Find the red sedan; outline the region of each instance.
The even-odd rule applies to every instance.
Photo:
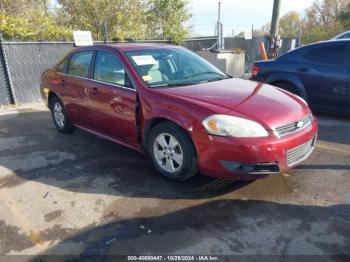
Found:
[[[75,49],[51,69],[47,70],[42,74],[41,93],[51,111],[55,126],[61,133],[71,133],[77,127],[118,143],[148,154],[158,172],[168,178],[176,180],[188,179],[200,171],[209,176],[232,178],[243,180],[251,180],[282,172],[298,164],[309,156],[314,148],[317,136],[318,124],[305,101],[301,98],[286,91],[268,85],[232,78],[222,72],[205,60],[184,48],[166,45],[151,45],[128,44],[115,46],[102,45],[79,48]]]

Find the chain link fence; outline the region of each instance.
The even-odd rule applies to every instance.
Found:
[[[9,73],[11,77],[11,82],[14,98],[16,103],[24,103],[40,101],[41,99],[39,88],[40,79],[42,72],[46,69],[51,67],[61,58],[73,48],[73,43],[51,43],[11,42],[4,42],[3,45],[4,52],[6,53],[7,61],[9,61],[8,66]]]

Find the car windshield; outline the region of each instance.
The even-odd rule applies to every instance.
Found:
[[[207,82],[223,80],[229,77],[204,59],[197,55],[183,48],[158,48],[160,49],[141,50],[124,52],[136,70],[138,74],[146,85],[152,88],[171,87],[191,85]]]

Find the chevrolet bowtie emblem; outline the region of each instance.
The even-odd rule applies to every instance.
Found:
[[[297,124],[297,128],[299,128],[303,127],[304,123],[303,121],[299,121]]]

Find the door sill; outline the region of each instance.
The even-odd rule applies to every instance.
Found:
[[[105,134],[99,132],[81,125],[79,124],[73,124],[77,127],[83,130],[96,135],[102,138],[109,140],[113,142],[127,147],[135,150],[143,154],[144,154],[144,150],[143,149],[140,145],[134,144],[129,143],[124,140],[118,139],[115,138]]]

